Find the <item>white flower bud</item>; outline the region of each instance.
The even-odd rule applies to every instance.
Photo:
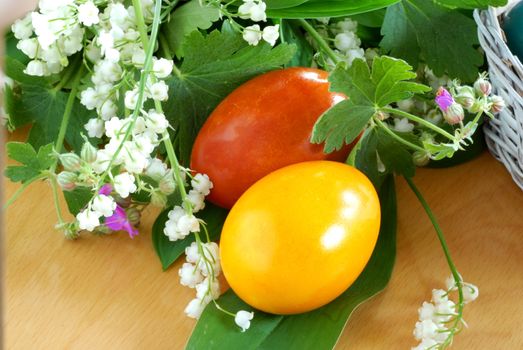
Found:
[[[187,316],[196,319],[198,319],[202,313],[206,305],[200,300],[196,298],[196,299],[191,300],[187,306],[186,307],[184,311]]]
[[[429,320],[433,320],[434,315],[436,311],[435,312],[435,308],[434,304],[427,302],[423,302],[422,306],[418,309],[418,313],[420,321]]]
[[[24,71],[26,74],[34,76],[43,76],[47,75],[47,69],[45,65],[42,61],[37,60],[33,60],[28,63],[26,68]]]
[[[166,175],[167,171],[167,165],[157,158],[154,158],[149,161],[149,164],[146,170],[145,174],[150,177],[154,180],[158,181],[161,179]]]
[[[191,288],[195,288],[197,284],[201,283],[204,279],[203,275],[200,272],[196,267],[196,266],[190,263],[184,263],[178,272],[180,279],[180,284]],[[204,299],[199,298],[202,300]]]
[[[65,191],[71,191],[75,189],[76,187],[77,176],[74,172],[64,171],[59,173],[57,177],[57,181],[61,188]]]
[[[172,173],[172,171],[169,171],[160,179],[159,184],[159,188],[164,194],[169,195],[173,193],[176,188],[176,183]]]
[[[474,104],[476,100],[476,98],[475,93],[473,88],[469,86],[462,86],[464,87],[459,87],[457,90],[457,94],[454,99],[465,108],[467,109],[471,108]]]
[[[480,76],[480,78],[478,78],[474,84],[474,88],[476,91],[480,96],[486,96],[490,95],[492,88],[491,84],[490,83],[485,77],[486,76]]]
[[[208,175],[199,173],[195,175],[191,181],[191,185],[193,189],[205,196],[209,195],[210,191],[213,187],[213,183],[209,179]]]
[[[497,95],[493,95],[490,99],[491,106],[490,111],[493,113],[498,113],[502,111],[506,106],[505,102],[503,98]]]
[[[424,320],[416,323],[415,328],[413,334],[416,339],[416,340],[429,339],[434,338],[437,334],[439,329],[438,325],[431,320]]]
[[[272,26],[268,26],[264,28],[262,32],[262,36],[263,40],[264,40],[272,46],[274,46],[276,42],[279,37],[279,25],[276,25]]]
[[[478,287],[472,284],[468,283],[464,283],[463,286],[463,294],[464,302],[467,303],[474,301],[479,295],[479,291]]]
[[[134,176],[128,173],[123,173],[114,177],[114,190],[123,198],[128,197],[130,193],[134,193],[137,189]]]
[[[202,282],[197,284],[195,288],[196,290],[196,295],[198,299],[202,300],[207,303],[218,298],[220,295],[220,287],[219,282],[215,277],[211,280],[207,276]]]
[[[94,4],[92,1],[88,1],[78,6],[78,21],[88,27],[93,25],[99,23],[99,10]]]
[[[191,189],[187,195],[187,199],[190,203],[191,204],[193,213],[196,213],[204,209],[205,205],[204,199],[204,195],[199,192]],[[184,202],[184,206],[185,208],[185,204]]]
[[[162,79],[164,79],[168,77],[171,73],[173,69],[174,65],[173,61],[172,60],[168,60],[164,58],[160,58],[160,59],[154,61],[153,64],[153,70],[157,78]]]
[[[411,98],[403,100],[397,102],[397,104],[398,108],[404,111],[409,112],[415,107],[415,101]]]
[[[428,164],[430,160],[430,155],[428,152],[424,151],[415,151],[413,154],[413,161],[416,166],[421,167],[422,167]]]
[[[76,219],[77,219],[79,224],[79,228],[82,230],[92,231],[100,224],[99,219],[100,216],[97,212],[86,209],[77,214]]]
[[[114,199],[110,196],[99,194],[93,200],[92,205],[92,209],[105,217],[110,217],[114,212],[116,208],[116,203]]]
[[[16,46],[19,49],[26,55],[31,59],[35,59],[37,53],[38,43],[36,38],[30,38],[28,39],[24,39],[19,41]]]
[[[259,25],[255,24],[244,28],[243,35],[243,39],[250,45],[256,46],[258,44],[262,37],[262,33]]]
[[[167,84],[163,81],[159,81],[151,85],[149,89],[150,94],[152,99],[156,100],[157,101],[166,101],[168,98],[168,88]]]
[[[412,123],[411,124],[407,118],[394,118],[394,129],[399,132],[409,133],[410,132],[414,129],[414,125]]]
[[[192,242],[191,245],[185,248],[186,259],[187,261],[188,262],[196,264],[200,260],[201,256],[199,250],[198,245],[196,242]]]
[[[189,215],[185,214],[184,215],[180,217],[177,223],[178,232],[179,230],[183,235],[187,235],[191,232],[199,232],[200,228],[199,222],[197,218],[193,215]]]
[[[151,195],[151,204],[158,207],[162,208],[166,206],[167,202],[167,196],[161,192],[159,191],[153,191]]]
[[[127,109],[134,110],[136,107],[138,95],[138,91],[135,89],[133,90],[126,91],[124,100],[125,106]]]
[[[74,153],[69,152],[71,153],[64,153],[59,155],[59,159],[61,163],[66,171],[72,171],[74,172],[80,170],[82,166],[82,162],[79,156]]]
[[[89,137],[94,138],[101,138],[103,135],[105,131],[104,125],[104,121],[100,119],[96,118],[91,118],[84,126],[84,127],[87,132]]]
[[[344,33],[337,34],[334,40],[334,44],[337,49],[341,51],[345,52],[351,49],[355,49],[359,48],[361,44],[361,40],[357,37],[355,33],[351,32],[342,32]]]
[[[460,123],[464,118],[464,110],[462,106],[459,103],[453,102],[447,109],[443,114],[443,116],[445,120],[448,124],[453,125]]]
[[[235,318],[235,323],[241,328],[242,332],[245,332],[250,327],[251,321],[254,317],[254,313],[253,312],[249,312],[242,310],[241,310],[236,313]]]

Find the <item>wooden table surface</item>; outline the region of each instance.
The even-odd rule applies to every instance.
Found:
[[[16,203],[7,210],[5,317],[6,349],[182,349],[194,325],[194,321],[184,316],[183,309],[195,292],[179,285],[177,272],[180,262],[166,272],[162,271],[151,244],[150,231],[155,213],[145,215],[139,236],[132,240],[124,233],[101,238],[87,235],[76,241],[65,240],[53,227],[56,219],[48,183],[33,184]],[[475,160],[457,167],[442,170],[420,169],[415,179],[439,219],[458,267],[465,279],[478,285],[480,289],[480,298],[465,309],[465,318],[470,327],[457,336],[453,349],[523,349],[523,192],[514,184],[502,165],[486,153]],[[359,308],[354,314],[336,349],[409,349],[414,343],[412,330],[417,318],[417,309],[423,301],[430,299],[431,289],[442,287],[449,273],[435,234],[421,207],[403,180],[397,179],[399,209],[398,246],[397,261],[391,282],[385,291]],[[14,192],[18,185],[6,183],[6,197]]]

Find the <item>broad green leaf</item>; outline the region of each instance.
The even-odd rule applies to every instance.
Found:
[[[309,18],[332,17],[348,16],[367,12],[387,7],[397,2],[399,0],[353,0],[349,1],[345,0],[310,0],[296,6],[281,8],[267,8],[267,16],[275,18]]]
[[[435,0],[437,3],[454,8],[474,9],[479,8],[486,8],[489,6],[498,7],[507,5],[508,0]]]
[[[414,176],[416,167],[413,163],[411,154],[406,147],[377,126],[366,131],[361,142],[361,146],[356,156],[356,166],[368,176],[377,188],[379,188],[385,177],[391,174],[401,174],[410,177]]]
[[[299,26],[291,20],[280,20],[280,33],[281,31],[280,40],[284,43],[293,44],[296,46],[296,50],[295,54],[291,60],[284,67],[292,67],[296,66],[301,67],[310,67],[312,63],[313,59],[314,51],[312,47],[305,37]]]
[[[9,142],[6,146],[8,157],[22,164],[20,165],[13,165],[6,167],[5,174],[12,182],[21,182],[23,183],[39,175],[51,166],[55,159],[53,152],[53,145],[49,144],[41,147],[37,153],[31,144],[16,142]]]
[[[153,245],[162,265],[163,270],[166,270],[184,251],[186,247],[195,241],[194,235],[192,234],[186,237],[185,239],[173,242],[169,240],[163,231],[165,224],[168,219],[168,214],[169,210],[166,210],[161,213],[153,224],[152,233],[152,239]],[[206,222],[209,235],[209,237],[212,241],[216,240],[219,236],[228,211],[227,210],[208,203],[206,203],[206,207],[195,215]],[[205,239],[205,234],[202,230],[201,234],[202,239]]]
[[[78,214],[88,203],[93,196],[92,189],[87,187],[78,187],[71,191],[62,191],[67,204],[70,213],[74,215]]]
[[[321,116],[314,127],[311,142],[316,143],[320,143],[325,140],[324,152],[330,153],[341,148],[343,144],[350,144],[360,134],[374,114],[375,110],[372,106],[366,105],[356,105],[350,100],[344,100],[332,107]]]
[[[184,54],[182,45],[186,35],[198,29],[206,29],[210,28],[213,22],[217,21],[220,17],[220,12],[215,6],[209,5],[202,5],[202,2],[198,0],[192,0],[179,7],[171,14],[169,22],[165,27],[167,39],[170,47],[171,47],[178,58],[182,57]]]
[[[169,100],[165,105],[165,114],[176,131],[175,140],[175,146],[180,156],[182,164],[188,164],[193,143],[198,131],[214,108],[231,92],[242,83],[257,75],[280,67],[292,59],[295,49],[294,45],[282,44],[272,48],[267,43],[261,43],[257,46],[249,46],[238,33],[226,31],[220,32],[216,30],[205,36],[196,30],[187,36],[184,45],[185,58],[180,68],[181,72],[180,76],[174,76],[167,81],[169,88]]]
[[[382,26],[386,11],[386,8],[373,11],[359,14],[351,16],[351,19],[357,21],[359,25],[361,25],[372,28],[379,28]]]
[[[33,125],[29,133],[28,142],[36,148],[56,140],[60,127],[69,93],[49,89],[44,86],[36,85],[20,84],[20,93],[15,100],[12,109],[7,111],[15,125],[21,124],[16,122],[16,120],[30,121]],[[84,141],[80,134],[84,132],[83,125],[87,122],[89,118],[94,117],[95,112],[86,110],[80,103],[77,98],[74,102],[72,113],[65,137],[67,143],[75,150],[79,152]]]
[[[393,179],[390,175],[380,191],[380,199],[382,210],[382,224],[377,244],[370,260],[363,272],[348,290],[330,304],[311,312],[292,316],[281,316],[268,314],[255,310],[255,316],[248,332],[242,333],[239,328],[235,326],[233,318],[216,309],[212,303],[207,306],[199,320],[190,338],[186,348],[192,350],[206,349],[211,350],[224,349],[264,349],[271,350],[275,349],[296,350],[306,349],[325,350],[333,348],[353,311],[366,300],[375,295],[385,288],[390,278],[395,260],[396,206],[396,199]],[[253,310],[237,297],[231,290],[218,299],[218,303],[230,311],[247,310]]]
[[[483,63],[482,55],[477,49],[478,42],[477,33],[477,27],[473,19],[458,11],[447,8],[437,4],[430,0],[404,0],[388,8],[386,14],[382,29],[383,39],[380,45],[393,56],[404,59],[416,67],[421,57],[438,77],[447,74],[452,78],[458,78],[464,81],[472,81],[477,77],[478,69]]]
[[[278,9],[294,7],[302,4],[310,0],[265,0],[266,6],[267,4],[267,9]]]
[[[338,65],[329,78],[331,85],[331,91],[341,92],[350,98],[332,107],[321,116],[314,126],[311,142],[316,143],[325,142],[325,153],[340,149],[344,144],[352,141],[364,128],[368,122],[380,107],[384,107],[391,103],[403,100],[411,97],[415,94],[430,91],[429,87],[410,81],[417,76],[405,61],[386,56],[380,56],[373,59],[372,72],[364,60],[356,59],[350,68],[346,69],[343,64]]]

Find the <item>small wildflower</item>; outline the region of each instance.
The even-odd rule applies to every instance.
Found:
[[[250,328],[251,321],[254,317],[254,313],[253,312],[249,312],[242,310],[241,310],[236,313],[235,318],[235,323],[241,328],[242,332],[244,332],[248,329]]]
[[[454,100],[451,94],[444,87],[440,87],[437,92],[435,100],[437,104],[443,112],[446,112],[450,106],[454,103]]]

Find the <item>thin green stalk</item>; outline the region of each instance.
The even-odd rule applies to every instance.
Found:
[[[408,177],[404,177],[407,183],[422,205],[432,224],[436,232],[445,256],[458,290],[458,297],[457,314],[449,336],[443,345],[445,347],[451,344],[453,335],[458,328],[458,326],[462,319],[464,305],[464,301],[461,277],[453,261],[443,233],[430,207],[421,193],[414,183],[412,179]]]
[[[57,139],[55,145],[55,149],[57,153],[61,152],[63,145],[72,110],[73,108],[80,81],[83,75],[84,69],[83,65],[82,65],[76,76],[74,80],[73,85],[67,100],[64,112],[59,131]],[[52,167],[56,169],[56,165]]]
[[[313,26],[304,19],[299,19],[297,20],[300,24],[313,38],[318,44],[323,51],[332,59],[335,64],[339,62],[340,62],[340,58],[336,54],[330,47],[326,41],[321,36],[316,30]]]
[[[137,24],[141,39],[144,49],[148,47],[149,39],[147,33],[147,26],[146,26],[143,14],[140,0],[132,0],[133,5]],[[156,9],[155,7],[155,20],[156,18]],[[154,27],[154,22],[153,25]]]
[[[453,141],[456,139],[453,135],[434,124],[424,119],[404,111],[397,109],[387,107],[383,107],[379,110],[404,117],[420,124],[444,136]]]
[[[71,79],[71,78],[77,71],[77,70],[76,63],[74,68],[69,67],[69,68],[64,74],[64,75],[59,82],[54,88],[53,91],[56,92],[60,91],[63,87],[67,85]]]
[[[18,198],[25,190],[29,185],[38,180],[43,179],[47,176],[44,172],[28,180],[22,184],[3,206],[3,210],[5,210],[18,199]]]
[[[62,215],[62,211],[60,206],[58,192],[58,185],[56,175],[52,172],[49,176],[50,181],[53,194],[53,196],[55,208],[57,215],[58,221],[58,225],[62,225],[64,224],[64,220]]]
[[[388,128],[382,121],[376,118],[374,118],[374,120],[378,126],[379,126],[387,133],[399,142],[415,150],[423,152],[427,152],[426,151],[425,149],[406,140],[401,137]]]

